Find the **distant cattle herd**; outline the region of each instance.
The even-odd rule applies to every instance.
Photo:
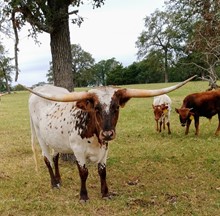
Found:
[[[194,119],[195,129],[195,135],[199,135],[199,117],[205,117],[211,120],[214,115],[218,114],[218,119],[219,123],[215,133],[217,136],[220,132],[220,90],[212,90],[203,92],[190,94],[185,97],[182,104],[181,108],[175,108],[176,113],[178,113],[180,122],[183,127],[186,127],[185,134],[186,136],[189,132],[189,128],[192,121]],[[165,121],[168,128],[168,134],[171,134],[170,127],[170,117],[171,103],[171,99],[166,94],[158,96],[154,97],[153,108],[155,119],[157,123],[157,131],[161,132],[161,124],[165,130]],[[158,121],[160,126],[158,129]]]

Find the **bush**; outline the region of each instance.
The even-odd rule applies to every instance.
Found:
[[[19,84],[13,87],[14,92],[15,91],[22,91],[26,89],[21,85]]]

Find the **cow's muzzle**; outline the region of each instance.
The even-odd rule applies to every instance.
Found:
[[[114,139],[115,137],[115,131],[113,130],[110,130],[106,131],[101,131],[100,134],[99,138],[104,141],[109,141]]]

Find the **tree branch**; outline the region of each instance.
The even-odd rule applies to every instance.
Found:
[[[77,10],[72,10],[74,11],[71,11],[67,14],[71,15],[73,14],[77,15],[79,11]]]
[[[29,8],[25,5],[21,7],[14,8],[13,11],[14,14],[19,13],[23,14],[25,19],[26,19],[27,23],[28,22],[33,26],[37,26],[39,30],[41,30],[45,32],[49,33],[53,32],[53,27],[49,25],[45,25],[41,23],[43,22],[38,21],[35,17],[31,12]]]
[[[15,71],[16,69],[15,81],[17,81],[19,73],[18,62],[18,51],[19,51],[18,47],[19,39],[17,29],[19,27],[16,20],[15,15],[14,11],[13,13],[12,11],[12,17],[11,17],[13,29],[14,30],[15,38],[14,50],[15,54]]]

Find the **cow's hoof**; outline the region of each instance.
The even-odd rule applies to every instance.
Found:
[[[102,196],[102,199],[105,200],[110,200],[114,198],[112,197],[119,195],[117,193],[113,192],[106,194]]]
[[[89,199],[83,200],[85,199],[81,199],[79,200],[80,204],[84,204],[83,205],[89,202]]]
[[[61,188],[61,184],[59,183],[55,184],[53,184],[52,187],[52,189],[60,189]]]
[[[57,189],[60,189],[61,188],[61,184],[59,183],[57,183],[56,186]]]
[[[104,200],[111,200],[112,198],[112,196],[110,195],[109,196],[105,196],[101,198]]]

